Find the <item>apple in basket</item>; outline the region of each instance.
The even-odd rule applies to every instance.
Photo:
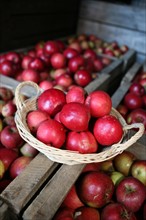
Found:
[[[60,90],[55,88],[50,88],[52,89],[49,89],[45,91],[38,97],[37,102],[37,106],[39,110],[46,112],[51,116],[53,116],[61,110],[63,106],[66,102],[66,97],[64,92]]]
[[[118,119],[114,116],[110,115],[106,115],[103,117],[101,117],[96,120],[95,124],[93,129],[94,135],[99,143],[102,145],[107,146],[112,145],[120,141],[122,137],[123,133],[123,129],[121,124]]]
[[[85,105],[90,109],[91,116],[96,117],[101,117],[110,113],[112,105],[112,102],[110,96],[106,92],[98,90],[93,92],[88,95],[85,101]]]

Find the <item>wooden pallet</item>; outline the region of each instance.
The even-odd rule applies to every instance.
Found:
[[[64,165],[54,162],[50,161],[47,157],[39,153],[19,176],[13,180],[5,190],[1,193],[0,198],[0,209],[1,217],[0,219],[5,220],[13,219],[16,220],[21,219],[26,220],[30,219],[33,220],[47,220],[45,219],[51,220],[62,202],[65,196],[80,174],[85,165],[84,164],[74,165],[75,166]],[[118,106],[124,95],[128,89],[128,81],[130,83],[133,78],[141,67],[141,64],[135,63],[133,67],[129,70],[123,79],[119,88],[112,96],[113,106],[114,107]],[[142,137],[139,141],[132,146],[131,150],[135,152],[137,147],[141,148],[141,151],[138,151],[140,157],[145,159],[145,153],[144,155],[145,147],[144,148],[145,141],[145,137]],[[90,89],[89,93],[93,90],[90,88],[86,88],[87,90]],[[98,89],[98,87],[95,88]]]

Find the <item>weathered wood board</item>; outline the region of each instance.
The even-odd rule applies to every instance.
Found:
[[[99,1],[90,1],[81,1],[80,9],[79,14],[77,30],[77,33],[84,33],[88,34],[92,33],[100,37],[109,42],[116,40],[120,45],[125,44],[130,48],[132,48],[137,51],[137,60],[142,63],[146,58],[146,40],[145,42],[146,30],[145,22],[146,12],[145,7],[137,7],[133,5],[127,5],[117,4]]]

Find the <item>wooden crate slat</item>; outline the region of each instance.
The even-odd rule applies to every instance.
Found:
[[[7,187],[0,195],[0,199],[6,203],[13,211],[17,215],[19,215],[21,211],[27,204],[30,200],[50,175],[51,175],[58,165],[58,164],[51,161],[45,156],[43,154],[39,153],[31,162],[22,173],[11,182]]]
[[[56,173],[51,180],[47,183],[45,187],[34,201],[28,208],[24,213],[23,218],[25,220],[27,220],[31,215],[31,220],[41,220],[39,219],[45,220],[47,217],[47,220],[51,220],[53,218],[54,214],[62,202],[65,196],[71,187],[74,183],[76,179],[79,175],[84,167],[84,163],[80,165],[72,165],[74,166],[62,165],[61,167]]]
[[[129,88],[129,86],[131,83],[131,81],[140,69],[142,66],[141,64],[137,63],[135,63],[129,70],[123,78],[123,81],[122,79],[121,84],[118,89],[113,95],[112,98],[113,102],[112,103],[113,107],[115,107],[119,105],[122,100],[124,96],[127,92]]]

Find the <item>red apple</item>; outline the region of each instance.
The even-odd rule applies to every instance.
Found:
[[[101,117],[110,113],[112,105],[112,102],[110,97],[107,92],[96,90],[98,91],[94,91],[90,93],[87,97],[85,101],[85,105],[89,108],[92,116],[95,117]]]
[[[126,53],[129,49],[127,45],[122,45],[120,48],[120,50],[124,53]]]
[[[39,75],[37,71],[32,69],[26,69],[25,71],[24,69],[21,76],[23,81],[32,81],[36,83],[39,83],[40,79]]]
[[[53,218],[53,220],[74,220],[74,216],[73,218],[74,213],[74,209],[73,209],[66,207],[62,207],[64,208],[60,208],[57,212]]]
[[[72,48],[78,51],[78,53],[80,53],[81,55],[82,49],[79,42],[77,41],[73,41],[75,42],[70,43],[68,47],[71,48]]]
[[[140,84],[137,82],[138,83],[135,82],[133,83],[132,84],[129,89],[129,92],[133,93],[139,96],[140,96],[144,95],[145,91],[144,87]]]
[[[79,198],[77,194],[76,187],[77,186],[73,185],[67,194],[61,206],[63,207],[64,206],[72,209],[76,209],[82,206],[84,206],[84,205]]]
[[[107,65],[111,64],[112,60],[110,60],[110,59],[106,57],[102,57],[101,59],[104,66],[109,66]]]
[[[23,141],[23,140],[20,135],[16,127],[17,126],[9,125],[5,127],[4,128],[1,132],[1,141],[4,146],[9,149],[18,148],[22,145]]]
[[[50,56],[48,56],[43,53],[40,55],[39,54],[39,58],[43,61],[44,65],[44,67],[49,68],[51,65],[50,60]],[[42,48],[42,50],[43,50],[43,49]]]
[[[119,203],[115,202],[116,203],[111,203],[105,206],[101,212],[101,219],[104,220],[137,220],[137,219],[133,212],[129,211],[125,206]]]
[[[110,115],[106,115],[96,120],[93,130],[94,134],[95,137],[98,142],[99,143],[104,146],[107,146],[112,145],[119,142],[121,139],[123,135],[123,129],[121,124],[118,119],[114,116]]]
[[[9,51],[11,52],[8,52],[5,56],[6,59],[16,64],[19,64],[21,61],[21,57],[19,53],[13,51]]]
[[[82,87],[78,86],[74,86],[70,89],[69,90],[66,95],[66,102],[68,103],[72,102],[76,102],[84,104],[85,100],[85,91]]]
[[[63,86],[64,88],[68,89],[70,85],[71,86],[73,84],[73,80],[71,76],[69,74],[65,73],[66,74],[63,74],[56,78],[56,84],[59,85]]]
[[[30,128],[31,133],[35,134],[37,130],[39,125],[40,125],[40,123],[50,118],[50,117],[46,112],[39,110],[35,110],[28,112],[26,118],[27,123],[29,130]]]
[[[12,100],[8,101],[2,108],[2,112],[1,112],[3,117],[14,116],[14,115],[16,111],[16,106]]]
[[[146,187],[137,179],[133,177],[130,176],[125,178],[117,185],[116,191],[116,195],[117,201],[126,206],[127,208],[128,209],[133,212],[137,212],[141,207],[143,203],[146,198]]]
[[[97,57],[97,55],[95,51],[91,49],[86,49],[83,54],[84,58],[89,59],[89,58],[93,60],[95,60]]]
[[[117,110],[125,119],[128,112],[128,108],[123,104],[119,104],[117,108]]]
[[[15,122],[14,116],[8,116],[4,118],[3,117],[3,122],[4,126],[11,125],[16,125]]]
[[[53,82],[48,80],[44,80],[39,83],[39,87],[44,90],[49,90],[47,89],[53,88]]]
[[[77,50],[76,50],[72,48],[68,48],[70,47],[66,48],[63,52],[64,56],[68,59],[70,59],[80,54],[79,53]]]
[[[33,60],[29,62],[28,67],[29,68],[35,70],[39,72],[43,71],[45,67],[43,60],[37,57],[38,58],[31,59]]]
[[[53,68],[57,69],[64,68],[66,65],[66,60],[65,56],[61,53],[54,53],[51,57],[51,61],[50,59],[51,63],[51,66],[52,64]]]
[[[6,60],[1,63],[0,64],[0,73],[6,76],[13,77],[14,75],[14,67],[12,62],[8,60]]]
[[[45,91],[38,97],[37,102],[37,106],[39,110],[47,112],[50,116],[53,116],[62,109],[63,106],[66,102],[66,97],[64,92],[60,90],[55,88],[50,88],[52,89],[49,89]]]
[[[146,186],[146,160],[138,160],[134,161],[134,162],[131,167],[131,175],[136,178],[140,181]]]
[[[4,164],[6,171],[8,169],[10,165],[18,156],[18,152],[17,152],[13,150],[4,148],[0,148],[0,159]]]
[[[34,158],[24,156],[20,156],[22,157],[17,158],[11,165],[9,170],[10,176],[12,179],[16,178],[16,177],[21,174],[26,167],[32,160]]]
[[[128,176],[130,174],[130,170],[132,165],[136,159],[136,156],[132,153],[128,151],[124,150],[126,151],[123,151],[120,155],[119,153],[116,157],[115,156],[113,160],[114,166],[116,170],[116,171],[121,172],[124,176]]]
[[[83,174],[84,172],[95,171],[100,171],[100,169],[101,163],[99,162],[95,163],[92,163],[86,164],[83,170],[82,169]]]
[[[66,136],[66,132],[64,126],[60,123],[57,121],[53,119],[48,119],[50,120],[46,120],[41,123],[38,128],[37,131],[36,135],[37,139],[48,145],[50,145],[56,148],[61,148],[63,145],[65,141]]]
[[[36,53],[35,49],[31,49],[26,53],[33,58],[37,57],[36,56]]]
[[[76,56],[70,59],[68,63],[69,70],[74,73],[75,72],[80,69],[80,68],[84,66],[85,61],[83,57],[81,55],[77,55],[79,56]]]
[[[51,78],[56,79],[60,76],[67,73],[66,69],[64,68],[59,69],[53,70],[50,72]]]
[[[145,127],[146,130],[146,110],[142,109],[143,108],[139,108],[137,109],[136,109],[130,112],[127,116],[126,120],[128,124],[137,123],[143,123],[143,124]]]
[[[90,207],[83,206],[75,210],[74,215],[74,219],[77,220],[90,220],[88,219],[95,220],[100,220],[100,214],[98,210],[94,208]]]
[[[93,153],[97,152],[98,146],[97,142],[95,138],[92,133],[88,131],[79,132],[71,131],[73,132],[69,132],[67,135],[65,146],[65,147],[67,150],[76,151],[80,153]]]
[[[82,202],[91,207],[100,208],[104,206],[109,202],[111,201],[114,191],[114,185],[110,177],[106,174],[102,172],[90,171],[91,172],[82,173],[84,174],[80,176],[78,182],[78,190],[77,192]]]
[[[55,40],[55,42],[56,42],[59,49],[59,51],[63,52],[64,51],[66,46],[64,42],[63,41],[58,39],[59,40]]]
[[[4,87],[0,87],[0,98],[1,100],[0,101],[2,101],[6,102],[10,100],[12,100],[13,96],[14,96],[12,91],[9,89]]]
[[[101,59],[97,58],[94,60],[94,69],[96,72],[100,72],[104,67],[104,66]]]
[[[143,78],[139,80],[139,84],[143,86],[146,92],[146,78]]]
[[[138,109],[136,108],[141,108],[143,104],[142,102],[142,98],[139,96],[133,93],[129,92],[125,95],[124,99],[124,103],[129,110]]]
[[[70,102],[70,103],[65,104],[62,109],[60,113],[60,120],[63,124],[64,126],[73,131],[83,131],[87,130],[89,121],[90,119],[90,113],[87,107],[83,104],[74,102]]]
[[[75,71],[74,77],[75,83],[80,86],[84,87],[88,85],[92,80],[92,76],[91,76],[90,72],[84,69],[82,69],[78,70],[76,73]]]
[[[0,63],[3,63],[6,59],[6,54],[2,54],[1,56],[0,54]]]
[[[45,55],[52,55],[54,53],[58,53],[59,52],[59,48],[56,42],[54,41],[47,41],[46,43],[45,41],[44,50]]]
[[[31,56],[27,55],[26,55],[22,58],[21,67],[24,69],[28,69],[29,64],[33,59]]]
[[[38,154],[38,150],[31,146],[30,144],[26,143],[20,148],[21,155],[22,154],[24,156],[30,157],[34,157]]]

